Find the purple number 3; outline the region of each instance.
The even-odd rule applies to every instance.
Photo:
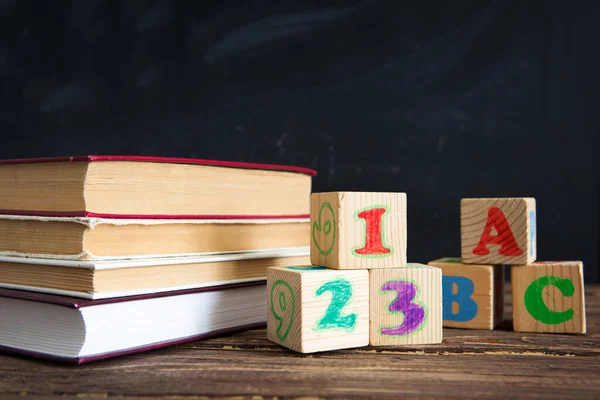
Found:
[[[389,306],[389,312],[402,312],[405,318],[402,324],[398,327],[386,328],[381,328],[381,333],[385,335],[396,336],[406,335],[415,331],[424,323],[426,315],[424,306],[412,302],[417,294],[418,289],[416,285],[410,282],[404,281],[388,281],[381,288],[382,291],[394,291],[398,294],[396,298]]]

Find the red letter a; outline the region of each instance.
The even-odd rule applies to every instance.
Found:
[[[488,216],[487,221],[478,245],[472,251],[474,255],[482,256],[490,253],[487,247],[490,244],[495,244],[501,246],[498,253],[503,256],[522,256],[523,250],[519,248],[507,220],[501,210],[496,207],[491,207],[488,212]],[[490,234],[492,227],[496,228],[497,236],[493,236]]]

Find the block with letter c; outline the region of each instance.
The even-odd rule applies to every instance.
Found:
[[[513,294],[513,329],[518,332],[573,333],[582,334],[586,332],[586,324],[583,273],[583,265],[581,261],[565,261],[563,262],[538,262],[528,265],[511,267],[511,279]]]

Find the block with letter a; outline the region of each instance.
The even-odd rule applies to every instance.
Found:
[[[406,246],[407,242],[406,221],[406,193],[342,192],[328,192],[326,193],[312,193],[311,198],[311,264],[336,269],[355,269],[400,268],[406,266]]]
[[[586,323],[583,272],[583,265],[581,261],[566,261],[562,262],[538,262],[528,265],[511,267],[511,280],[513,295],[513,327],[516,332],[573,333],[586,333]]]
[[[534,198],[476,198],[474,199],[462,199],[460,204],[461,214],[461,259],[464,264],[492,264],[523,265],[531,263],[536,260],[536,204]]]

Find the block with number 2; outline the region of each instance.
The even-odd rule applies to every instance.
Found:
[[[383,269],[374,269],[369,271],[370,277],[370,344],[374,346],[394,345],[439,344],[442,340],[442,274],[440,268],[419,264],[409,263],[406,268]]]
[[[298,352],[306,353],[365,346],[369,344],[369,271],[365,270],[343,271],[314,266],[292,267],[269,268],[267,274],[267,339]]]
[[[406,265],[407,234],[406,229],[406,193],[338,192],[327,192],[325,193],[312,193],[311,198],[311,264],[336,269],[402,268]]]

